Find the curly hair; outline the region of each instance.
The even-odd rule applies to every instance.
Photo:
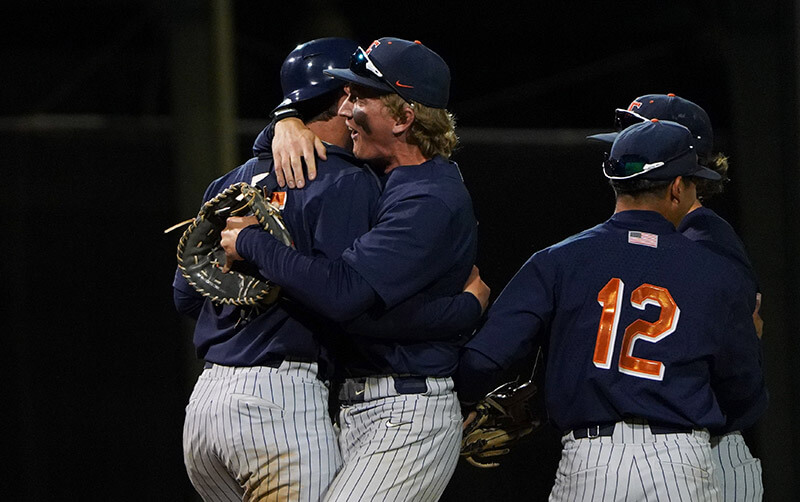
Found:
[[[705,166],[721,175],[721,180],[697,179],[696,185],[698,198],[702,202],[710,198],[715,195],[722,193],[726,184],[730,181],[727,173],[729,165],[728,162],[728,157],[721,153],[717,153]]]
[[[455,118],[451,113],[444,109],[431,108],[416,102],[409,103],[397,94],[387,94],[380,97],[381,101],[395,118],[400,118],[404,107],[411,105],[415,113],[415,119],[409,131],[409,142],[419,147],[423,155],[427,158],[431,158],[438,154],[448,159],[458,144],[458,138],[455,132]]]

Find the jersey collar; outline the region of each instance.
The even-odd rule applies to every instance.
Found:
[[[626,210],[614,214],[609,221],[616,226],[627,229],[646,230],[653,233],[660,234],[674,233],[676,230],[672,223],[670,222],[659,213],[655,211],[641,210]]]

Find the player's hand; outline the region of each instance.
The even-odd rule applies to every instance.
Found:
[[[309,181],[316,178],[316,159],[315,154],[325,161],[326,157],[326,149],[322,141],[297,117],[282,119],[275,124],[274,137],[272,143],[272,149],[274,160],[276,179],[280,187],[286,186],[302,188],[305,184],[303,169],[303,159],[305,159]]]
[[[226,256],[226,262],[223,267],[223,272],[227,273],[231,268],[235,261],[242,261],[243,259],[236,250],[236,242],[239,234],[243,228],[251,225],[258,224],[258,219],[254,216],[249,216],[245,217],[229,217],[226,221],[226,226],[221,232],[220,246],[224,249]]]
[[[760,340],[763,333],[763,328],[764,322],[760,315],[761,299],[762,298],[761,293],[756,293],[756,305],[755,309],[753,313],[753,319],[756,330],[757,335]]]
[[[481,306],[481,313],[483,314],[488,306],[489,299],[491,291],[487,284],[482,280],[479,274],[479,269],[474,265],[465,285],[463,291],[473,294],[478,300]]]
[[[477,412],[473,410],[474,411],[470,411],[466,418],[464,419],[462,427],[462,431],[467,429],[468,426],[475,420],[477,416]]]

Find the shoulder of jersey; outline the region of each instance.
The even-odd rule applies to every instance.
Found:
[[[569,246],[583,244],[586,240],[601,237],[608,234],[608,232],[604,230],[602,222],[590,228],[583,230],[564,239],[548,247],[548,249],[555,250]]]
[[[209,188],[213,188],[218,193],[230,186],[232,184],[244,181],[250,183],[253,175],[253,168],[257,159],[254,157],[216,179],[209,184]]]

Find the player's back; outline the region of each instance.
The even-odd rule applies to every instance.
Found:
[[[298,251],[308,256],[323,256],[334,260],[360,235],[369,230],[379,194],[378,181],[369,170],[360,166],[350,152],[328,144],[328,160],[319,160],[319,172],[316,180],[305,188],[286,191],[272,200],[281,203],[283,219]],[[336,327],[299,303],[281,299],[278,303],[265,307],[218,306],[206,300],[199,316],[194,335],[194,341],[199,357],[220,364],[232,366],[252,366],[276,359],[295,358],[313,360],[328,352],[319,346],[320,339],[331,335]],[[274,166],[269,152],[262,152],[261,157],[256,157],[214,181],[206,191],[206,199],[235,182],[263,183],[264,175],[273,176]]]
[[[715,385],[712,381],[725,374],[737,382],[750,382],[741,390],[760,395],[760,367],[757,363],[757,343],[745,302],[744,285],[729,263],[681,235],[657,213],[642,211],[619,212],[609,221],[535,255],[536,268],[552,275],[552,315],[549,320],[549,348],[547,378],[548,405],[553,421],[564,430],[595,424],[616,422],[627,417],[643,418],[657,424],[685,427],[715,427],[725,423],[725,415],[718,402],[726,400],[731,389]],[[735,363],[731,360],[734,354],[752,349],[752,356]],[[741,323],[750,322],[750,330]]]

